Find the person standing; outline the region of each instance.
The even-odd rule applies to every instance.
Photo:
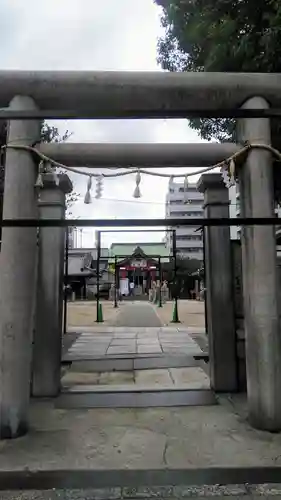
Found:
[[[133,296],[134,294],[134,283],[133,281],[129,283],[129,296]]]

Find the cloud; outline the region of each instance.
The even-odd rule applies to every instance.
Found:
[[[157,38],[162,32],[160,24],[160,10],[152,0],[77,0],[50,0],[46,2],[35,0],[1,0],[0,11],[0,60],[2,69],[57,70],[100,70],[161,71],[156,62],[157,54]],[[112,180],[104,182],[104,200],[94,200],[92,205],[83,205],[83,198],[86,187],[86,177],[73,175],[76,192],[81,193],[81,197],[73,209],[74,215],[86,218],[134,218],[163,217],[167,180],[143,176],[141,184],[142,198],[138,201],[133,199],[134,180],[131,176],[116,180]],[[67,129],[73,132],[72,142],[199,142],[198,135],[189,128],[187,120],[111,120],[109,121],[91,121],[53,122],[62,132]],[[86,231],[84,244],[94,241],[91,229]],[[148,240],[161,238],[158,232],[154,237],[149,233],[142,238]],[[122,234],[122,240],[132,240],[133,236]],[[117,203],[116,199],[128,200]]]

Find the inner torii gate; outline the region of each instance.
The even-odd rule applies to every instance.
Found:
[[[280,115],[281,101],[281,74],[240,74],[198,73],[34,72],[0,71],[0,118],[10,120],[6,154],[6,165],[0,279],[0,437],[13,438],[24,434],[28,427],[28,410],[30,394],[31,362],[33,358],[33,395],[43,395],[42,380],[53,366],[52,384],[45,391],[45,395],[56,395],[59,385],[61,294],[62,288],[61,269],[64,232],[62,226],[64,195],[72,188],[66,175],[55,179],[51,174],[44,174],[45,187],[39,197],[35,187],[37,172],[36,159],[31,152],[20,148],[38,143],[40,119],[45,118],[183,118],[194,116],[239,118],[239,136],[242,144],[249,142],[270,145],[270,117]],[[242,235],[243,279],[246,340],[247,384],[250,422],[257,428],[276,431],[281,429],[281,347],[278,303],[279,289],[276,270],[276,248],[273,221],[273,184],[270,152],[263,148],[249,150],[239,171],[239,178],[244,225]],[[240,149],[237,144],[129,145],[38,144],[37,149],[51,158],[69,166],[165,166],[183,165],[189,167],[209,165],[225,159]],[[219,210],[218,193],[210,189],[203,179],[199,189],[207,190],[206,217],[200,224],[209,226],[208,217],[228,217]],[[218,350],[210,348],[211,376],[219,367],[215,363],[222,363],[224,370],[231,370],[226,390],[235,390],[233,361],[229,364],[231,353],[229,348],[224,362],[215,356]],[[37,255],[37,231],[39,211],[41,219],[49,219],[39,231],[45,242]],[[43,348],[46,355],[45,372],[35,362]],[[253,225],[252,218],[270,218],[271,225]],[[216,246],[216,230],[207,237],[209,248]],[[92,226],[117,225],[110,221],[93,221]],[[221,311],[229,298],[229,285],[225,283],[226,294],[222,300]],[[166,226],[164,220],[150,221],[150,226]],[[233,329],[228,327],[224,330],[233,344]],[[184,221],[169,221],[169,225],[182,225]],[[131,221],[131,225],[144,225],[142,221]],[[129,222],[120,220],[118,226],[126,226]],[[223,264],[226,268],[228,256],[225,252]],[[188,224],[197,225],[199,220],[190,220]],[[222,226],[222,222],[215,220],[212,225]],[[211,288],[217,297],[215,281]],[[54,321],[50,316],[56,308],[56,313]],[[228,316],[223,315],[223,321],[227,324]],[[216,390],[216,376],[212,384]],[[53,321],[51,329],[47,321]]]

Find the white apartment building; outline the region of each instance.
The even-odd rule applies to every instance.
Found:
[[[179,218],[179,219],[194,218],[198,219],[198,226],[178,226],[177,228],[167,227],[170,229],[176,229],[176,244],[178,253],[192,259],[197,259],[203,262],[203,244],[202,233],[200,229],[200,221],[203,217],[203,207],[204,195],[196,190],[196,184],[189,184],[187,192],[185,192],[183,183],[174,182],[169,184],[168,192],[166,196],[166,219],[170,219]],[[166,232],[166,244],[172,255],[172,233]]]

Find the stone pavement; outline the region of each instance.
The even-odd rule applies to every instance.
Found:
[[[183,329],[159,327],[157,328],[145,327],[100,327],[90,328],[79,336],[70,348],[64,360],[84,359],[88,359],[105,356],[130,355],[140,355],[151,354],[160,355],[169,354],[188,355],[193,356],[202,352],[199,346],[191,337],[190,332],[192,330],[187,328]]]
[[[102,371],[104,372],[90,371],[85,372],[71,369],[65,373],[62,379],[62,385],[64,388],[76,385],[97,386],[101,389],[105,386],[112,388],[114,386],[130,389],[135,387],[144,390],[148,387],[157,386],[161,389],[175,387],[187,389],[210,389],[210,381],[208,376],[201,367],[174,367],[173,368],[151,369],[124,371]]]
[[[65,362],[72,361],[71,367],[63,373],[61,386],[65,389],[70,388],[74,391],[87,389],[89,393],[95,391],[128,391],[132,390],[145,391],[155,387],[159,390],[168,389],[196,390],[203,389],[210,389],[209,375],[194,361],[194,356],[200,356],[202,352],[199,346],[190,336],[191,330],[186,327],[163,327],[151,304],[142,302],[134,302],[123,305],[117,317],[117,323],[122,326],[111,327],[100,325],[86,329],[81,327],[82,332],[77,338],[63,358]]]
[[[0,442],[0,471],[15,470],[71,470],[84,469],[98,472],[112,469],[125,470],[146,470],[161,469],[166,475],[168,470],[219,467],[269,467],[281,466],[281,435],[253,430],[247,422],[247,406],[244,396],[223,396],[218,398],[218,405],[196,407],[139,409],[133,408],[111,409],[69,410],[56,410],[54,401],[33,401],[30,410],[31,429],[27,435],[19,439]]]
[[[191,338],[191,334],[204,332],[204,327],[194,327],[190,328],[181,326],[177,327],[163,327],[160,320],[151,304],[142,302],[133,302],[123,305],[116,318],[115,327],[105,326],[102,324],[97,324],[92,327],[85,327],[69,329],[69,331],[75,330],[76,334],[80,333],[80,335],[70,348],[65,359],[90,359],[94,357],[129,355],[133,356],[150,354],[161,355],[167,354],[190,355],[200,354],[201,350],[197,343]]]

